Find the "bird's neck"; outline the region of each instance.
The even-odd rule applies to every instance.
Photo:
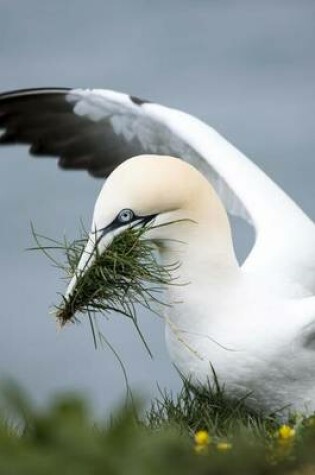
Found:
[[[172,239],[162,247],[161,252],[163,262],[173,262],[177,260],[180,265],[180,271],[181,277],[190,282],[202,285],[203,283],[210,284],[226,283],[238,277],[241,272],[235,255],[230,224],[225,210],[220,200],[212,189],[205,189],[197,203],[189,203],[186,208],[178,212],[178,219],[185,220],[174,225],[172,232]]]

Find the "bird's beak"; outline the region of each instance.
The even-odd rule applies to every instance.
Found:
[[[78,279],[82,277],[86,272],[87,270],[91,268],[96,259],[97,255],[103,254],[110,245],[115,236],[120,233],[116,231],[122,232],[125,229],[119,230],[108,230],[103,230],[90,232],[89,236],[88,241],[82,254],[75,273],[70,282],[66,291],[65,298],[68,299],[73,292],[76,286]]]

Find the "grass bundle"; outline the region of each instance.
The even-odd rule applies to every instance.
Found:
[[[102,255],[95,247],[96,259],[92,266],[83,274],[77,274],[77,283],[75,289],[68,299],[62,295],[62,301],[56,308],[56,317],[61,326],[78,319],[77,314],[87,314],[92,323],[94,313],[119,312],[132,320],[144,342],[137,321],[137,309],[138,305],[154,311],[154,303],[166,305],[162,300],[161,295],[166,286],[175,284],[174,272],[178,267],[178,262],[166,266],[159,263],[156,254],[156,247],[151,240],[146,239],[146,233],[157,226],[148,224],[141,227],[128,229],[116,237],[112,243]],[[80,239],[71,242],[65,239],[62,243],[38,234],[32,227],[33,234],[37,247],[32,249],[42,250],[54,263],[58,267],[62,269],[68,282],[76,273],[77,266],[88,240],[88,234],[84,229]],[[66,264],[58,262],[52,254],[55,251],[62,252]]]

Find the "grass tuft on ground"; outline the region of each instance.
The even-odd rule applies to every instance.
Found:
[[[250,395],[241,399],[232,399],[227,396],[214,373],[214,384],[209,382],[207,386],[199,387],[192,385],[190,381],[182,377],[183,384],[180,393],[176,395],[171,394],[166,391],[160,393],[160,397],[153,401],[149,410],[146,414],[146,419],[150,427],[155,430],[167,425],[176,426],[180,432],[186,432],[192,436],[199,430],[206,430],[216,441],[228,437],[232,434],[238,434],[250,430],[257,439],[267,440],[269,436],[273,434],[278,424],[279,414],[266,415],[248,408],[247,399]]]

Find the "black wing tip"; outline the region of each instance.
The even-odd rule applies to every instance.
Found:
[[[0,101],[4,101],[8,99],[9,100],[17,98],[26,98],[33,95],[56,94],[67,94],[75,89],[74,88],[60,87],[41,87],[37,88],[29,88],[13,90],[0,93]],[[138,96],[129,95],[130,100],[136,105],[141,106],[147,103],[151,103],[151,101],[137,97]]]
[[[147,103],[151,103],[151,101],[143,99],[140,98],[136,96],[130,95],[129,97],[131,101],[135,104],[139,106],[143,106],[142,105]]]
[[[56,94],[61,93],[68,94],[74,88],[58,87],[41,87],[39,88],[30,88],[13,90],[0,93],[0,101],[7,99],[11,99],[19,97],[21,98],[36,94]]]

